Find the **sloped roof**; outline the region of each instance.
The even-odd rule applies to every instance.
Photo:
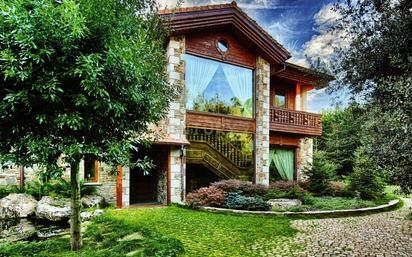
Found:
[[[262,52],[262,56],[272,64],[281,63],[291,57],[291,54],[266,31],[261,27],[251,18],[238,7],[235,1],[228,4],[211,5],[183,8],[169,9],[160,10],[159,14],[166,19],[170,19],[170,26],[173,34],[182,34],[214,27],[231,26],[236,29],[241,33],[256,46],[258,51]]]

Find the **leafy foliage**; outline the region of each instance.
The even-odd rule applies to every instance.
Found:
[[[383,196],[384,188],[384,184],[378,174],[377,169],[372,160],[369,156],[365,155],[364,149],[360,148],[357,152],[355,164],[354,171],[350,178],[349,190],[358,194],[363,199],[371,200],[375,200]]]
[[[177,240],[152,231],[134,224],[130,224],[126,225],[125,222],[108,217],[97,217],[88,227],[85,233],[85,244],[81,252],[70,252],[68,239],[64,238],[49,239],[42,241],[26,243],[22,242],[5,244],[0,248],[0,256],[37,256],[41,257],[52,256],[87,256],[94,257],[115,256],[124,256],[129,253],[134,252],[134,256],[145,256],[168,257],[178,256],[184,250],[181,242]],[[122,240],[125,236],[136,234],[139,235],[129,240]]]
[[[325,152],[324,158],[330,162],[337,164],[336,171],[337,175],[348,175],[353,172],[354,160],[353,162],[355,150],[361,145],[361,127],[364,108],[358,105],[353,104],[346,108],[340,108],[338,107],[333,110],[326,112],[322,114],[322,123],[323,131],[322,136],[315,139],[316,150]]]
[[[68,198],[71,196],[71,187],[70,182],[62,178],[57,179],[48,182],[42,182],[39,180],[34,180],[26,182],[25,185],[24,192],[33,196],[39,199],[43,196],[59,197],[63,197]],[[82,181],[80,186],[81,190],[81,196],[88,195],[92,195],[96,193],[96,188],[89,186],[84,186]]]
[[[17,186],[13,186],[8,185],[4,186],[0,186],[0,198],[2,198],[12,193],[19,193],[20,191],[20,190]]]
[[[365,1],[348,1],[346,5],[341,4],[336,7],[342,18],[333,29],[337,31],[343,31],[349,44],[341,49],[338,53],[334,67],[334,72],[339,80],[337,85],[348,89],[357,98],[365,104],[364,133],[363,143],[374,164],[380,167],[380,171],[387,173],[400,185],[405,192],[410,192],[412,188],[412,161],[410,157],[412,153],[412,135],[411,131],[412,117],[412,103],[411,99],[412,91],[412,61],[412,2],[408,0],[393,1],[389,0],[367,0]]]
[[[308,187],[309,191],[318,194],[324,194],[328,193],[329,186],[329,182],[332,180],[335,175],[336,169],[336,165],[325,158],[325,153],[320,151],[314,153],[313,159],[313,163],[309,166],[304,168],[304,173],[308,178],[309,182]]]
[[[230,192],[226,198],[225,202],[224,207],[231,209],[247,210],[256,211],[265,211],[270,210],[271,205],[267,203],[262,197],[256,196],[257,197],[245,196],[243,195],[239,192]]]
[[[208,186],[210,187],[204,187],[194,191],[194,192],[189,193],[186,198],[186,202],[190,207],[207,206],[211,206],[218,207],[222,205],[225,201],[226,192],[218,188],[213,186]]]
[[[129,164],[129,146],[141,133],[146,132],[148,123],[155,123],[163,118],[168,105],[174,94],[174,89],[167,82],[165,74],[164,42],[166,31],[158,15],[154,0],[133,1],[93,0],[72,0],[64,1],[42,0],[8,0],[0,2],[0,79],[2,83],[0,90],[0,142],[0,160],[9,160],[18,165],[38,164],[55,168],[57,158],[64,152],[68,163],[79,159],[85,154],[94,154],[97,158],[110,164]]]
[[[244,195],[249,196],[263,196],[267,191],[267,187],[262,185],[256,184],[252,184],[251,182],[232,179],[228,180],[223,180],[216,182],[212,183],[211,186],[218,188],[226,192],[240,192]]]

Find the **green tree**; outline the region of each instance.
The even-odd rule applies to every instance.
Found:
[[[343,31],[350,46],[340,49],[334,68],[336,76],[339,80],[338,86],[348,88],[354,96],[361,98],[365,105],[365,137],[364,142],[368,155],[372,157],[374,164],[382,170],[389,171],[396,182],[407,192],[412,190],[412,99],[412,10],[412,1],[406,0],[393,1],[389,0],[366,0],[364,1],[352,1],[336,6],[342,18],[333,29],[337,31]]]
[[[335,163],[329,161],[326,157],[326,153],[322,151],[318,151],[314,153],[313,160],[312,164],[304,168],[303,173],[308,177],[309,183],[309,190],[314,193],[322,195],[323,194],[327,194],[329,189],[329,182],[333,179],[336,174],[336,170],[337,166]]]
[[[337,165],[336,170],[337,175],[348,175],[353,172],[354,160],[353,162],[355,150],[361,145],[361,127],[363,112],[363,108],[358,105],[351,105],[345,108],[337,107],[335,109],[326,112],[322,114],[322,122],[323,132],[321,137],[315,139],[316,150],[323,151],[326,159],[331,162],[335,163]]]
[[[0,2],[0,102],[0,160],[9,160],[20,165],[40,164],[47,172],[57,167],[56,161],[62,154],[71,167],[72,206],[71,225],[71,246],[74,251],[81,248],[80,214],[79,161],[87,154],[93,154],[100,160],[112,165],[128,165],[130,158],[129,151],[133,142],[139,139],[139,135],[148,131],[147,124],[156,123],[163,118],[174,91],[167,81],[165,71],[164,46],[166,30],[158,14],[156,3],[152,0],[133,0],[127,1],[105,0],[5,0]]]
[[[378,199],[383,196],[384,184],[382,180],[378,174],[378,167],[375,166],[372,160],[366,153],[364,147],[360,147],[356,152],[354,172],[350,175],[350,182],[348,187],[349,191],[354,193],[357,192],[362,199],[371,200]]]

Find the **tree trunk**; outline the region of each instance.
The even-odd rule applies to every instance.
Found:
[[[71,171],[70,175],[71,181],[71,218],[70,222],[71,242],[71,250],[74,251],[80,250],[82,245],[81,226],[80,214],[81,210],[80,191],[79,168],[79,161],[71,163]]]

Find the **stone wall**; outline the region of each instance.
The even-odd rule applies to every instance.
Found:
[[[255,151],[255,169],[256,171],[255,180],[257,184],[269,185],[269,125],[270,83],[270,65],[267,61],[260,57],[257,60],[256,75],[256,128]]]
[[[298,180],[303,179],[304,179],[303,170],[306,166],[310,165],[313,161],[313,139],[311,138],[302,138],[299,143],[299,147],[297,151],[297,157],[296,155],[297,163]]]
[[[172,147],[170,153],[170,164],[171,186],[170,190],[171,194],[171,201],[174,203],[181,203],[185,201],[185,195],[186,173],[186,164],[182,160],[182,150],[178,147]]]

